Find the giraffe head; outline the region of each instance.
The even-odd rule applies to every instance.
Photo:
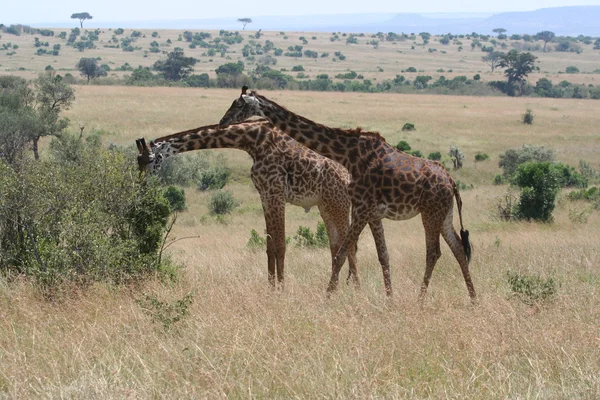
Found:
[[[150,142],[150,146],[147,145],[144,138],[141,138],[135,141],[139,152],[137,158],[139,168],[141,172],[152,174],[159,170],[165,158],[171,155],[170,149],[170,145],[168,141],[164,141],[156,143],[152,141]]]
[[[265,116],[261,110],[261,104],[259,99],[255,96],[254,92],[247,93],[248,87],[243,85],[241,96],[235,100],[222,118],[219,123],[220,126],[226,126],[235,123],[240,123],[253,116]]]

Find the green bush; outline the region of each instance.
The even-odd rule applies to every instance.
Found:
[[[427,158],[430,160],[440,161],[442,157],[441,153],[438,151],[430,153],[429,154]]]
[[[575,66],[567,66],[565,72],[568,73],[575,74],[580,72],[579,68]]]
[[[555,207],[555,199],[561,185],[561,176],[551,163],[547,162],[529,162],[519,166],[515,174],[512,179],[513,183],[521,188],[520,197],[516,208],[516,215],[518,219],[535,220],[545,222],[552,222],[552,213]]]
[[[414,150],[406,152],[411,155],[416,157],[420,157],[423,158],[423,153],[419,150]]]
[[[534,118],[534,117],[533,113],[531,109],[527,109],[525,114],[523,114],[522,119],[523,123],[525,124],[529,124],[529,125],[533,124]]]
[[[588,183],[588,179],[580,173],[575,170],[575,168],[569,165],[561,163],[553,163],[552,166],[560,177],[560,185],[563,187],[578,187],[583,188],[587,187]]]
[[[493,183],[495,185],[501,185],[505,183],[505,179],[503,175],[499,174],[497,174],[494,176]]]
[[[407,152],[411,150],[411,147],[406,140],[400,140],[396,146],[397,149],[401,151]]]
[[[156,175],[162,184],[167,185],[176,185],[187,186],[192,182],[196,182],[200,179],[202,172],[210,168],[210,153],[204,152],[196,152],[192,154],[184,154],[173,157],[169,157],[164,160]]]
[[[210,198],[209,205],[209,209],[212,215],[223,215],[231,213],[236,206],[237,206],[237,202],[233,196],[232,192],[219,190],[212,194]]]
[[[117,283],[134,281],[162,268],[158,261],[158,254],[171,208],[159,188],[153,183],[131,178],[139,175],[133,154],[118,149],[106,150],[98,142],[90,141],[86,144],[75,145],[80,136],[63,134],[60,139],[54,139],[49,158],[34,162],[25,159],[13,168],[0,161],[0,260],[0,273],[29,276],[48,294],[52,294],[62,282],[77,282],[81,284],[100,280]],[[57,142],[70,143],[62,154]]]
[[[223,167],[216,167],[203,171],[200,175],[198,182],[198,189],[203,191],[206,190],[222,189],[227,183],[231,175],[231,171],[227,168]]]
[[[484,161],[489,159],[489,156],[487,154],[483,153],[484,154],[478,153],[475,156],[475,161],[479,162],[480,161]]]
[[[312,233],[309,227],[300,226],[294,238],[298,247],[303,247],[316,248],[329,247],[329,241],[326,230],[325,224],[320,220],[317,225],[317,229],[315,234]]]
[[[177,211],[182,211],[186,209],[186,200],[185,193],[184,189],[178,188],[174,186],[168,186],[164,192],[164,196],[168,201],[170,205],[172,210]]]
[[[414,131],[416,129],[414,124],[410,123],[405,123],[402,128],[401,130],[404,131]]]
[[[530,161],[543,162],[554,162],[554,151],[550,149],[547,149],[542,146],[524,145],[519,149],[508,149],[505,153],[500,155],[499,167],[503,169],[505,177],[511,176],[517,169],[519,165]]]
[[[588,189],[582,189],[570,192],[567,196],[568,199],[573,201],[582,200],[591,201],[595,201],[600,200],[600,189],[597,187],[592,187]]]
[[[256,230],[252,229],[250,233],[250,238],[247,243],[247,247],[251,248],[252,249],[262,249],[266,247],[266,239],[260,236]]]
[[[515,273],[507,272],[507,280],[510,286],[511,291],[522,301],[526,304],[532,305],[551,300],[555,295],[557,290],[555,280],[551,278],[544,279],[538,275],[523,275],[519,273]]]

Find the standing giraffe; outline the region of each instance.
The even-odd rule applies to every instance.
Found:
[[[188,151],[217,148],[234,148],[246,151],[252,158],[251,178],[260,195],[266,221],[267,237],[268,273],[269,282],[274,285],[276,276],[279,283],[283,285],[286,244],[285,239],[285,202],[302,207],[308,212],[312,206],[317,206],[324,221],[329,238],[332,261],[339,250],[348,229],[351,201],[348,192],[350,176],[341,165],[301,145],[265,120],[260,120],[232,125],[222,128],[217,125],[206,126],[155,139],[148,149],[144,139],[138,139],[136,143],[139,151],[138,160],[141,169],[152,173],[160,168],[164,158]],[[348,280],[352,277],[354,284],[359,284],[356,268],[355,248],[352,248],[348,256],[350,269]]]
[[[468,238],[468,231],[464,230],[462,220],[462,201],[455,181],[439,162],[412,156],[392,148],[378,132],[365,132],[360,129],[346,130],[322,125],[294,113],[266,98],[253,92],[247,94],[247,87],[243,87],[241,96],[235,100],[220,122],[222,126],[236,122],[240,122],[252,116],[261,116],[270,120],[275,126],[309,148],[343,165],[350,172],[352,179],[349,188],[352,204],[351,226],[340,250],[335,257],[328,291],[333,291],[337,287],[340,270],[350,249],[354,247],[364,227],[369,224],[375,240],[379,261],[382,267],[385,288],[388,295],[392,294],[388,255],[382,222],[383,218],[398,220],[410,219],[420,213],[425,230],[427,252],[425,273],[419,297],[424,298],[435,265],[441,254],[440,245],[440,233],[450,247],[461,268],[470,298],[474,302],[476,295],[468,268],[471,252],[471,247]],[[456,198],[461,228],[460,238],[453,227],[453,214],[454,198]]]

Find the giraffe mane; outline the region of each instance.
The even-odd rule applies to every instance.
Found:
[[[300,115],[294,113],[289,110],[285,107],[280,105],[274,101],[266,99],[264,96],[260,95],[254,90],[249,93],[254,96],[265,100],[272,103],[281,108],[297,116],[298,119],[311,125],[316,125],[321,127],[327,130],[333,130],[338,131],[349,136],[365,136],[372,137],[379,140],[387,143],[386,139],[377,131],[365,131],[360,127],[350,129],[334,128],[318,123]]]

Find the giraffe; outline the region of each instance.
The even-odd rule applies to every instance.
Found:
[[[236,99],[220,121],[221,126],[242,121],[253,116],[265,117],[281,130],[309,148],[343,165],[350,172],[352,179],[349,188],[352,204],[351,224],[344,242],[334,260],[328,293],[336,289],[340,270],[349,249],[354,247],[363,229],[368,223],[374,236],[379,261],[382,267],[385,290],[388,295],[392,295],[389,261],[382,219],[406,220],[421,214],[426,240],[426,267],[419,298],[425,297],[434,267],[441,254],[440,245],[440,235],[444,238],[460,266],[471,300],[475,303],[476,295],[468,268],[471,254],[468,231],[464,229],[462,219],[462,201],[455,181],[439,162],[412,156],[400,151],[389,145],[378,132],[363,132],[360,128],[347,130],[323,125],[296,114],[255,92],[248,93],[245,85],[240,96]],[[461,228],[459,237],[453,226],[454,197],[457,204]]]
[[[152,173],[159,169],[165,158],[184,152],[203,149],[220,148],[234,148],[246,151],[252,157],[251,178],[260,195],[266,223],[267,233],[268,279],[274,287],[276,277],[279,284],[283,286],[286,244],[285,239],[285,202],[300,206],[308,212],[312,206],[317,206],[323,219],[329,237],[332,261],[341,246],[349,225],[349,218],[351,203],[347,188],[350,181],[350,175],[341,165],[301,145],[265,120],[259,120],[232,125],[222,128],[217,125],[211,125],[197,128],[154,139],[148,148],[144,139],[138,139],[136,143],[139,152],[138,159],[140,170]],[[347,281],[351,279],[355,285],[359,285],[356,267],[355,247],[349,253],[349,263],[350,269]]]

